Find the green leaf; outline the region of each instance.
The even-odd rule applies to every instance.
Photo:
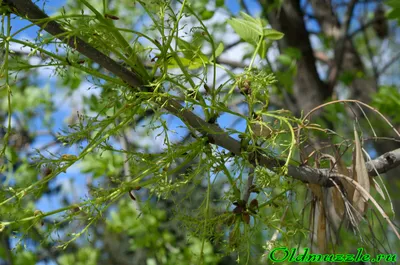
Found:
[[[14,260],[14,264],[17,265],[32,265],[36,264],[37,260],[36,256],[34,253],[26,251],[21,252],[16,255],[16,259]]]
[[[400,9],[392,9],[388,14],[388,16],[387,14],[388,19],[400,19]]]
[[[266,57],[267,49],[268,51],[267,42],[265,41],[263,41],[261,46],[259,50],[258,51],[259,56],[263,59]]]
[[[221,7],[225,4],[224,1],[225,0],[216,0],[216,7]]]
[[[289,55],[283,54],[282,54],[278,56],[277,60],[283,65],[288,66],[292,64],[292,59]]]
[[[262,34],[262,29],[261,25],[244,19],[233,18],[228,20],[228,23],[241,38],[247,42],[256,46],[259,39]]]
[[[284,48],[284,53],[289,56],[293,59],[300,59],[302,56],[302,54],[300,50],[296,48],[290,47],[285,49]]]
[[[264,29],[263,31],[264,37],[265,37],[271,40],[278,40],[283,38],[284,34],[280,32],[273,29]]]
[[[109,151],[106,151],[101,154],[88,154],[81,162],[79,166],[81,170],[81,172],[86,173],[91,173],[94,179],[105,175],[110,177],[114,176],[118,176],[123,165],[123,158],[119,155],[113,153]]]
[[[184,55],[185,58],[181,58],[182,63],[183,62],[185,66],[189,66],[189,69],[196,69],[204,65],[205,64],[209,63],[209,59],[208,58],[205,54],[200,51],[201,47],[199,46],[194,45],[180,38],[177,38],[177,43],[179,47],[182,51],[181,51]],[[177,66],[176,62],[172,64],[176,64],[174,65]]]
[[[207,20],[213,17],[215,12],[213,11],[207,10],[203,10],[205,11],[201,12],[201,16],[202,20]]]
[[[208,58],[204,56],[200,56],[191,60],[187,58],[180,57],[179,59],[183,66],[186,67],[187,67],[192,70],[197,69],[202,67],[206,64],[208,63]],[[168,68],[172,69],[177,68],[179,68],[179,65],[176,60],[172,57],[168,60]]]
[[[196,46],[180,38],[178,38],[177,41],[178,46],[181,50],[181,51],[184,55],[184,57],[190,59],[194,57],[195,57],[197,52],[200,52],[200,46]]]
[[[190,70],[192,70],[197,69],[202,67],[208,62],[208,58],[207,57],[203,58],[201,57],[197,57],[197,58],[189,62],[189,66],[188,66]]]
[[[339,76],[339,78],[338,79],[346,85],[350,85],[356,77],[354,71],[343,71]]]
[[[386,4],[391,7],[394,8],[400,8],[400,1],[398,0],[390,0],[392,1],[387,1]]]
[[[256,46],[261,37],[264,38],[264,37],[273,40],[278,40],[282,38],[284,34],[280,32],[273,29],[265,29],[263,21],[260,19],[256,19],[245,13],[241,12],[241,16],[244,18],[233,18],[228,20],[228,23],[241,38],[247,42]]]
[[[221,41],[215,51],[215,57],[218,57],[224,50],[224,45]]]
[[[243,18],[245,20],[250,22],[261,26],[262,28],[262,23],[260,19],[253,18],[253,17],[244,12],[240,12],[240,14]]]

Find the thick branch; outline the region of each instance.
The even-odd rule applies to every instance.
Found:
[[[67,35],[58,23],[54,21],[43,23],[36,23],[41,19],[45,19],[49,17],[29,0],[8,0],[7,2],[11,4],[15,7],[19,14],[39,25],[45,30],[58,38],[65,43],[99,64],[126,82],[133,87],[143,86],[141,81],[136,74],[125,68],[78,37],[69,38],[61,37]],[[235,155],[243,156],[240,142],[231,137],[227,133],[217,125],[208,123],[192,112],[183,107],[178,101],[165,97],[160,103],[164,108],[172,114],[180,118],[190,127],[200,132],[209,138],[211,143],[215,144],[228,150]],[[318,184],[324,186],[332,186],[331,181],[329,181],[329,171],[325,169],[317,169],[306,166],[298,166],[288,165],[288,176],[299,180],[303,182]],[[372,164],[381,173],[400,165],[400,148],[382,156],[368,163],[367,169],[372,177],[375,173]],[[280,168],[284,165],[284,161],[278,160],[259,153],[256,155],[252,154],[247,158],[252,164],[263,166],[278,172]]]
[[[267,18],[273,28],[279,30],[285,34],[283,39],[279,41],[279,48],[282,54],[288,48],[293,47],[299,50],[302,55],[297,61],[297,71],[294,77],[293,93],[296,99],[298,110],[302,110],[306,112],[323,103],[324,99],[332,95],[327,86],[320,78],[317,71],[315,59],[308,32],[305,25],[299,0],[283,1],[280,8],[272,9],[272,6],[277,2],[270,0],[261,0],[260,3],[262,5],[263,13]]]
[[[334,76],[335,77],[331,78],[332,83],[330,85],[332,89],[335,85],[336,81],[342,66],[342,64],[344,57],[347,38],[348,32],[350,26],[350,22],[353,15],[354,8],[358,0],[352,0],[348,5],[344,23],[341,30],[340,35],[335,52],[335,55],[336,67],[334,71]]]
[[[362,60],[355,47],[351,39],[354,34],[349,34],[349,18],[351,18],[357,1],[346,2],[347,7],[347,11],[344,23],[342,26],[334,12],[331,1],[310,0],[313,8],[313,12],[318,21],[323,33],[328,37],[331,37],[336,40],[335,55],[335,64],[332,64],[329,73],[330,90],[336,84],[338,76],[343,72],[348,72],[352,73],[361,72],[365,72]],[[375,90],[375,81],[362,77],[355,76],[350,87],[351,88],[349,98],[356,98],[364,102],[369,102],[371,95]]]

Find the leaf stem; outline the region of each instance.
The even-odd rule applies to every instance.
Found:
[[[259,50],[260,50],[262,43],[264,40],[263,36],[260,36],[257,46],[253,54],[252,59],[250,63],[248,69],[249,67],[249,71],[251,69],[257,55]]]

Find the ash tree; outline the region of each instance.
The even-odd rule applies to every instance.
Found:
[[[271,264],[270,253],[276,247],[296,248],[300,255],[307,247],[312,254],[354,253],[362,246],[369,254],[396,253],[400,236],[394,213],[399,207],[396,174],[400,163],[397,79],[391,79],[390,72],[400,56],[395,54],[397,26],[400,8],[396,1],[389,1],[387,7],[378,1],[258,1],[256,5],[242,0],[237,7],[230,1],[91,1],[81,0],[59,3],[24,0],[2,0],[1,5],[2,15],[1,116],[2,122],[0,216],[1,243],[0,264],[35,264],[39,262],[66,264]],[[386,56],[380,56],[382,44],[386,49]],[[49,16],[56,4],[59,11]]]

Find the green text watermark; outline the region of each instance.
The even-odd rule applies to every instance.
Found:
[[[388,262],[396,262],[397,258],[397,254],[382,254],[372,255],[365,253],[363,248],[358,248],[356,254],[316,254],[310,253],[309,248],[305,248],[303,253],[298,253],[298,248],[291,248],[290,250],[286,247],[279,247],[271,250],[268,256],[269,259],[274,262],[338,262],[381,262],[379,261]]]

